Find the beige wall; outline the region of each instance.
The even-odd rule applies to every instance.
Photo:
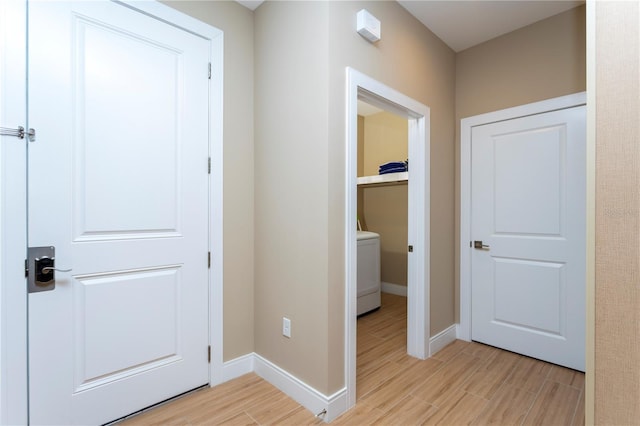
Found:
[[[638,424],[640,417],[640,300],[639,276],[640,272],[640,26],[640,7],[638,2],[597,2],[595,7],[596,53],[595,77],[596,181],[596,249],[595,282],[595,424],[610,425],[625,425]]]
[[[328,197],[327,178],[328,87],[327,83],[328,51],[327,29],[328,7],[327,2],[265,2],[255,12],[255,191],[255,336],[256,352],[318,390],[329,394],[329,349],[328,344],[329,322],[327,214]],[[290,317],[292,338],[282,336],[282,317]]]
[[[388,186],[375,186],[364,189],[364,215],[367,225],[367,229],[380,234],[380,250],[381,282],[407,286],[407,257],[408,235],[408,184]]]
[[[459,176],[459,158],[460,140],[459,133],[460,119],[480,114],[586,90],[586,36],[585,5],[570,10],[460,52],[456,56],[456,176]],[[459,246],[456,244],[456,319],[459,319]],[[456,233],[455,240],[459,242],[459,216],[460,183],[456,182]]]
[[[378,186],[359,188],[363,196],[362,201],[362,218],[366,224],[366,229],[380,234],[381,262],[381,278],[383,282],[406,286],[407,282],[408,206],[408,188],[406,184],[388,186]],[[405,161],[408,157],[408,126],[407,119],[388,112],[382,112],[364,117],[362,127],[358,130],[364,138],[363,146],[358,152],[358,161],[363,160],[362,176],[377,175],[379,166],[390,161]]]
[[[381,164],[391,161],[405,161],[408,157],[408,124],[407,119],[385,111],[364,117],[364,125],[363,129],[364,137],[364,144],[362,153],[359,151],[358,156],[362,155],[363,161],[363,176],[377,175]]]
[[[170,6],[224,31],[224,176],[223,222],[224,232],[224,361],[230,360],[254,351],[253,263],[254,227],[254,207],[253,202],[254,182],[253,131],[253,60],[254,56],[253,41],[253,12],[235,2],[164,1]]]
[[[346,89],[345,68],[349,66],[415,99],[431,108],[431,160],[430,169],[432,182],[438,182],[430,188],[431,217],[431,259],[424,259],[431,264],[431,329],[432,335],[454,323],[453,290],[453,239],[454,129],[453,125],[455,61],[454,53],[409,13],[395,2],[355,2],[329,2],[329,119],[330,123],[328,145],[329,155],[328,172],[329,208],[329,262],[330,328],[331,364],[335,366],[331,373],[330,382],[335,390],[342,383],[344,303],[344,216],[345,184],[344,180],[345,150],[345,97]],[[381,21],[383,38],[376,44],[369,43],[354,31],[354,20],[357,12],[364,7]]]
[[[344,386],[344,303],[345,119],[345,66],[351,66],[431,107],[432,179],[437,176],[439,185],[431,190],[432,220],[432,286],[437,297],[432,302],[432,329],[439,331],[453,323],[453,210],[454,152],[453,143],[454,53],[396,2],[266,2],[255,11],[256,145],[256,249],[255,326],[257,352],[322,392],[330,394]],[[384,39],[372,46],[353,30],[356,12],[364,7],[382,20]],[[281,337],[281,318],[286,315],[292,318],[292,339]]]
[[[460,52],[456,56],[456,120],[483,113],[578,92],[586,90],[586,36],[585,5],[549,18]]]

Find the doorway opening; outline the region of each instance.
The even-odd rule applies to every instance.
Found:
[[[386,353],[407,354],[407,299],[408,219],[408,119],[358,100],[358,115],[357,226],[357,302],[356,395],[359,399],[370,390],[372,372],[378,370],[383,363]]]
[[[430,112],[428,107],[351,68],[347,68],[347,131],[345,227],[345,280],[346,284],[345,307],[345,361],[347,396],[347,408],[353,407],[356,400],[357,263],[358,159],[358,101],[407,119],[407,159],[410,166],[406,176],[407,185],[407,351],[409,355],[422,359],[430,357],[429,342],[429,188],[429,128]],[[378,176],[369,176],[374,180],[385,179]]]

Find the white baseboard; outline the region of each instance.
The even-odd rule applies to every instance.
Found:
[[[325,414],[318,416],[326,422],[330,422],[347,411],[347,398],[346,387],[329,396],[325,395],[254,352],[224,363],[222,373],[222,383],[253,372],[280,390],[300,404],[315,415],[325,410]]]
[[[456,331],[457,339],[462,340],[469,342],[471,342],[471,338],[470,333],[469,331],[464,331],[462,330],[467,330],[469,329],[465,327],[463,328],[460,323],[456,325]]]
[[[401,296],[407,297],[408,291],[408,290],[407,286],[404,286],[396,284],[384,282],[381,282],[381,291],[383,292]]]
[[[429,341],[430,355],[432,356],[439,351],[449,344],[453,342],[457,339],[457,326],[458,325],[454,324],[449,327],[435,335],[430,338]]]
[[[232,380],[241,376],[249,373],[254,372],[255,368],[254,357],[254,353],[250,353],[234,359],[230,361],[224,362],[222,372],[222,382]]]
[[[321,418],[326,422],[330,422],[347,411],[347,396],[346,387],[329,396],[325,395],[256,353],[250,353],[224,363],[222,373],[223,383],[249,373],[253,372],[286,394],[315,415],[327,410]],[[430,354],[432,355],[457,339],[457,325],[454,324],[429,339]],[[392,288],[403,287],[391,283]]]

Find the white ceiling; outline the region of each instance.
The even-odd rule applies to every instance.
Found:
[[[236,0],[237,2],[251,10],[254,10],[263,3],[263,0]]]
[[[451,0],[446,1],[430,0],[397,0],[401,5],[433,32],[450,47],[457,52],[504,34],[583,4],[585,0],[473,0],[469,1]],[[254,10],[264,1],[256,0],[235,0],[249,9]],[[382,20],[382,34],[384,38],[384,21]]]

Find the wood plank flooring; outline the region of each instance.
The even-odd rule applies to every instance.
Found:
[[[428,360],[421,361],[406,355],[406,298],[383,293],[381,310],[358,319],[357,364],[357,403],[354,408],[331,423],[338,425],[579,425],[584,425],[584,374],[571,370],[474,342],[455,341]],[[277,389],[254,374],[249,374],[219,386],[198,391],[125,420],[122,425],[318,425],[323,422]]]

